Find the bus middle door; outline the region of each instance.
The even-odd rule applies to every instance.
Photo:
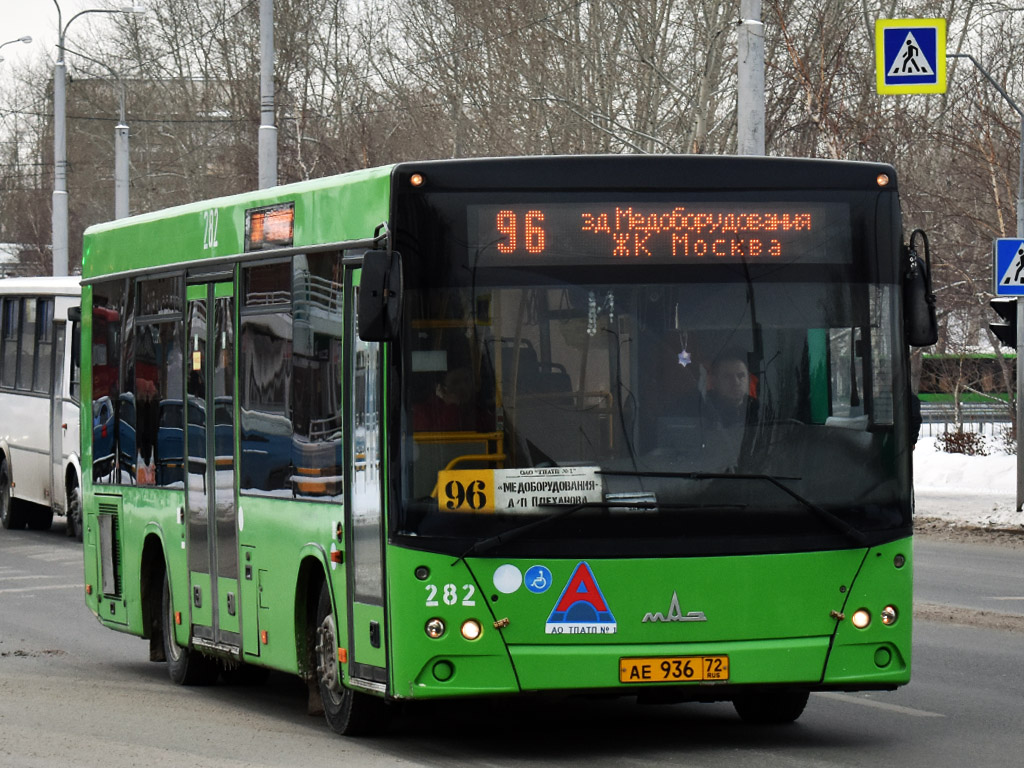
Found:
[[[200,278],[190,278],[187,290],[188,306],[188,347],[186,353],[186,431],[185,440],[187,459],[187,554],[190,583],[192,634],[197,644],[233,651],[241,649],[237,509],[235,503],[235,488],[233,399],[235,391],[234,322],[234,284],[226,280],[195,283]]]

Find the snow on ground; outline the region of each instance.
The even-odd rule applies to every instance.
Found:
[[[913,453],[916,503],[916,515],[920,518],[939,518],[955,525],[975,526],[1024,531],[1024,513],[1016,511],[1016,457],[1002,452],[990,440],[988,448],[990,456],[971,456],[945,453],[938,450],[934,438],[922,437]]]

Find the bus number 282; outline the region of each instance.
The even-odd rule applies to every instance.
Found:
[[[429,607],[437,607],[442,600],[445,605],[452,606],[459,602],[459,591],[456,584],[449,583],[439,587],[432,584],[426,585],[427,597],[425,605]],[[475,585],[467,584],[462,587],[463,592],[461,600],[461,606],[475,606]]]
[[[202,212],[204,223],[203,250],[207,250],[216,247],[218,243],[217,239],[218,235],[219,213],[219,209],[209,209]]]

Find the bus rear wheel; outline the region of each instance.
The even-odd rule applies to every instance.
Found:
[[[316,664],[316,676],[327,724],[337,733],[350,736],[370,735],[381,732],[387,724],[386,704],[380,699],[353,690],[342,685],[338,665],[338,640],[329,590],[325,583],[321,589],[318,603],[313,654]]]
[[[804,710],[809,698],[809,691],[771,691],[743,694],[736,697],[733,702],[735,708],[741,719],[750,724],[763,725],[775,725],[791,723],[798,719]]]
[[[217,663],[198,652],[178,645],[174,635],[175,618],[170,593],[169,580],[165,573],[163,587],[162,599],[161,622],[164,651],[170,677],[173,682],[180,685],[208,685],[215,682],[219,673]]]
[[[20,508],[15,502],[11,495],[11,487],[10,476],[5,459],[0,461],[0,525],[4,529],[18,530],[25,527],[26,522]]]
[[[77,538],[78,541],[83,541],[83,537],[82,496],[80,488],[76,485],[72,485],[68,492],[66,513],[67,517],[67,527],[66,531],[68,536]]]

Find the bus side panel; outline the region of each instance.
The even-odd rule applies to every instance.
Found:
[[[294,501],[290,499],[242,495],[238,497],[240,561],[240,628],[245,660],[288,672],[299,673],[299,653],[306,641],[306,623],[312,620],[303,610],[311,598],[310,589],[320,594],[318,585],[327,569],[325,562],[340,512],[335,505]]]
[[[11,497],[49,506],[50,474],[51,470],[50,447],[50,401],[47,397],[0,391],[0,413],[16,415],[16,418],[6,418],[0,426],[0,444],[6,444],[10,453],[9,460],[9,470],[13,486],[11,492]]]
[[[131,589],[125,584],[124,571],[125,554],[123,542],[124,538],[123,500],[120,495],[98,494],[94,497],[93,514],[93,523],[87,544],[87,556],[91,556],[93,569],[91,580],[87,569],[87,591],[96,596],[95,611],[103,623],[114,628],[128,629],[128,593]]]

